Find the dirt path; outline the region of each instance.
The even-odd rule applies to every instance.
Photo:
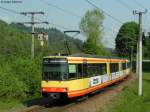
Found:
[[[99,92],[101,93],[96,94],[91,97],[90,97],[87,99],[79,102],[78,100],[78,102],[74,101],[75,102],[70,102],[69,104],[65,105],[50,105],[46,107],[42,106],[33,106],[26,109],[20,112],[101,112],[108,111],[107,109],[107,105],[115,100],[115,98],[120,91],[126,86],[132,83],[133,83],[134,79],[135,79],[133,75],[130,76],[126,79],[124,81],[120,82],[119,83],[105,89],[101,91]]]

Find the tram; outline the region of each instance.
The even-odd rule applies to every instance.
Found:
[[[88,55],[73,55],[71,56],[47,56],[43,58],[42,77],[41,85],[41,89],[42,95],[45,97],[60,98],[68,97],[66,98],[73,98],[85,95],[101,89],[106,87],[112,84],[122,80],[127,77],[130,73],[130,62],[128,59],[118,58],[108,57],[104,57]]]

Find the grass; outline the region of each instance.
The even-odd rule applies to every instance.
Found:
[[[40,96],[35,96],[37,97],[32,97],[22,100],[8,99],[0,98],[0,112],[17,112],[31,105],[35,102],[39,101],[41,98]]]
[[[7,100],[1,99],[0,102],[0,112],[15,112],[20,109],[23,108],[24,108],[24,106],[20,101],[16,100]]]
[[[143,94],[142,96],[138,96],[137,89],[138,91],[137,86],[137,81],[136,81],[129,86],[125,87],[122,92],[118,94],[117,98],[115,98],[115,101],[113,103],[109,104],[108,103],[108,108],[109,112],[150,112],[150,73],[143,73]]]
[[[0,112],[17,112],[25,108],[34,104],[35,102],[35,104],[38,103],[40,104],[41,98],[43,97],[39,96],[33,96],[35,97],[30,97],[23,100],[8,99],[0,98]]]

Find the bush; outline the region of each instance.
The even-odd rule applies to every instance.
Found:
[[[10,98],[18,99],[22,98],[31,97],[39,96],[40,95],[40,91],[41,75],[41,68],[40,64],[41,58],[36,58],[38,59],[33,60],[26,58],[18,57],[10,63],[9,61],[8,61],[4,63],[0,63],[0,97],[3,98],[9,99]],[[2,61],[1,59],[0,61]]]
[[[0,71],[0,96],[1,98],[12,99],[17,99],[24,98],[26,97],[25,90],[26,92],[26,88],[23,83],[16,78],[10,73],[7,72],[7,73]]]
[[[29,96],[38,95],[40,92],[41,75],[41,68],[38,60],[34,59],[36,60],[32,60],[27,58],[24,59],[20,57],[21,58],[18,58],[12,62],[11,69],[11,71],[15,76],[16,77],[20,80],[18,81],[22,81],[27,89],[26,93],[28,97]]]

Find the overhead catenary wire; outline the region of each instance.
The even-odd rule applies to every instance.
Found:
[[[100,8],[90,1],[89,0],[85,0],[85,1],[97,9],[101,11],[106,15],[115,21],[121,24],[123,24],[123,22],[110,14],[105,11],[101,9]]]
[[[130,12],[130,10],[134,10],[132,7],[122,0],[115,0],[119,2],[117,3],[119,3],[123,6],[126,7]]]
[[[20,15],[20,12],[16,11],[12,9],[5,8],[0,6],[0,9],[2,9],[9,12],[19,15]],[[58,24],[56,24],[52,22],[48,22],[49,25],[53,25],[57,27],[61,28],[65,30],[69,30],[69,28],[67,28]],[[102,28],[113,31],[113,32],[115,31],[110,28],[105,26]],[[42,19],[35,17],[35,20],[42,21],[44,21]],[[29,15],[21,15],[24,16],[31,18],[31,16]]]
[[[96,5],[88,0],[85,0],[85,1],[97,9],[101,11],[106,15],[111,18],[115,21],[121,24],[122,24],[124,23],[120,20],[114,17],[105,11],[96,6]],[[109,30],[110,30],[114,32],[115,32],[115,31],[108,27],[104,26],[102,27]],[[117,32],[116,31],[116,33],[117,33]]]
[[[2,7],[0,7],[2,9],[12,13],[20,15],[20,12],[18,12],[14,10]],[[49,24],[59,27],[63,29],[67,30],[70,29],[63,26],[50,22],[47,24]],[[121,23],[121,21],[116,18],[112,16],[106,12],[102,10],[106,15],[110,17],[116,21],[118,21],[118,23]],[[35,20],[44,21],[42,19],[35,17]],[[113,31],[115,30],[113,30],[108,27],[104,27],[105,28]],[[28,15],[27,15],[23,15],[27,17],[32,17]],[[82,18],[78,16],[77,16],[75,17]],[[99,9],[99,8],[98,7],[98,9]],[[68,14],[69,14],[69,13],[68,12]],[[70,14],[71,16],[71,13]]]
[[[45,0],[39,0],[43,2],[43,3],[47,3],[45,4],[52,6],[50,7],[54,7],[59,10],[65,13],[67,13],[74,16],[78,17],[79,19],[83,18],[81,16],[74,14],[74,13],[64,9],[55,5],[50,3]],[[114,31],[108,27],[104,27],[104,28]]]
[[[143,5],[136,0],[133,0],[138,6],[144,9],[146,9]]]
[[[6,11],[16,14],[20,14],[20,13],[14,10],[3,7],[0,6],[0,8]]]
[[[13,14],[21,15],[21,14],[19,13],[21,12],[18,12],[12,9],[10,9],[3,7],[0,6],[0,9],[2,9],[8,12],[15,13]],[[53,25],[57,27],[61,28],[65,30],[69,30],[70,29],[63,26],[56,24],[52,22],[48,22],[49,25]],[[35,17],[35,20],[42,21],[44,21],[42,19]],[[32,16],[26,15],[22,15],[23,16],[29,17],[30,18]],[[108,27],[104,27],[104,28],[114,31]]]
[[[118,3],[130,11],[130,12],[134,10],[135,9],[128,4],[122,0],[116,0]],[[135,21],[135,16],[133,16],[133,21]]]
[[[56,24],[52,22],[48,22],[47,24],[50,24],[58,27],[63,29],[67,30],[70,29],[63,26]],[[42,21],[44,21],[42,19],[35,17],[35,20]]]
[[[4,10],[15,14],[20,15],[20,12],[16,11],[12,9],[10,9],[3,7],[0,6],[0,9],[3,9]],[[63,29],[67,30],[70,29],[63,26],[50,22],[47,23],[52,25],[57,26]],[[44,21],[42,19],[35,17],[35,20]],[[108,29],[113,31],[111,28],[107,27],[104,26],[104,28]],[[28,15],[27,15],[23,15],[21,16],[32,17]],[[80,16],[79,18],[81,18]]]
[[[58,5],[55,5],[45,0],[40,0],[40,1],[49,6],[52,7],[56,8],[58,10],[62,11],[64,13],[74,16],[78,18],[83,18],[79,15],[78,15],[73,12],[67,10],[57,6]]]
[[[71,12],[60,7],[58,7],[58,6],[48,2],[49,1],[43,0],[39,0],[49,6],[53,7],[61,11],[70,15],[75,16],[80,19],[82,18],[82,17],[78,15],[73,12]],[[104,27],[104,28],[114,31],[108,27]],[[120,20],[120,22],[121,22],[121,21]]]
[[[3,7],[0,6],[0,9],[4,10],[8,12],[15,13],[13,14],[21,15],[20,12],[16,11],[12,9],[10,9]],[[50,24],[63,29],[67,30],[70,29],[63,26],[56,24],[52,22],[48,22],[48,24]],[[43,20],[36,17],[35,18],[36,20],[43,21]],[[27,15],[23,15],[23,16],[30,17],[32,16]]]

